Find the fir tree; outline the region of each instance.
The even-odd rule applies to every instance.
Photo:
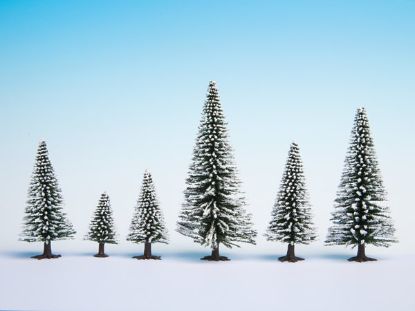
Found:
[[[167,231],[165,227],[163,218],[156,195],[151,174],[145,171],[140,196],[138,200],[130,228],[130,232],[126,240],[136,243],[144,243],[144,256],[138,256],[132,257],[138,259],[160,259],[160,256],[153,256],[151,249],[152,243],[167,243]]]
[[[62,207],[63,203],[62,195],[51,163],[49,159],[46,143],[42,141],[38,148],[36,160],[29,189],[27,205],[26,207],[24,221],[24,228],[22,233],[21,240],[29,242],[44,242],[44,250],[42,255],[31,257],[36,259],[53,258],[57,258],[61,256],[52,254],[51,241],[72,238],[75,233],[71,223],[67,219]]]
[[[98,252],[94,257],[109,257],[105,253],[105,243],[113,244],[117,244],[116,237],[116,233],[114,228],[113,219],[113,215],[111,207],[110,200],[109,196],[105,193],[103,193],[100,198],[92,220],[90,226],[89,232],[85,238],[88,240],[94,241],[99,243],[99,248]]]
[[[189,170],[189,175],[186,181],[185,199],[178,223],[178,232],[193,239],[197,243],[212,248],[212,254],[201,259],[206,260],[228,260],[228,258],[219,255],[219,248],[220,244],[227,247],[238,246],[238,242],[255,244],[256,231],[252,229],[251,215],[246,213],[244,199],[239,189],[240,182],[237,176],[237,171],[229,142],[225,119],[220,102],[215,82],[211,81],[208,90],[207,99],[204,105],[199,131],[193,153],[192,163]]]
[[[295,262],[304,258],[295,257],[295,244],[308,244],[316,238],[316,236],[312,221],[310,205],[308,201],[308,196],[306,188],[302,162],[297,144],[293,143],[290,148],[286,165],[278,195],[272,213],[272,218],[266,236],[269,241],[278,241],[288,243],[287,255],[278,259],[281,261]]]
[[[345,161],[345,165],[335,203],[335,209],[331,218],[333,225],[329,230],[326,244],[331,245],[350,245],[358,247],[357,256],[348,260],[362,262],[376,260],[365,255],[365,246],[369,244],[386,247],[396,241],[394,237],[394,228],[390,216],[389,209],[385,203],[386,199],[386,194],[377,161],[373,140],[371,136],[368,120],[365,109],[360,107],[357,111],[351,137],[351,143]]]

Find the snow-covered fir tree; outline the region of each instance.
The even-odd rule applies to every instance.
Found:
[[[151,249],[152,243],[167,243],[167,230],[165,226],[161,210],[157,198],[151,174],[147,170],[144,175],[141,191],[136,207],[130,228],[130,232],[126,240],[136,243],[144,243],[144,256],[135,256],[136,259],[160,259],[160,256],[153,256]]]
[[[298,145],[293,143],[290,148],[287,161],[280,188],[272,213],[270,222],[266,236],[269,241],[278,241],[288,243],[287,255],[279,258],[280,261],[284,261],[295,262],[304,258],[295,257],[295,244],[308,244],[316,238],[315,230],[313,225],[310,205],[308,201],[308,194],[306,188],[303,166],[299,151]]]
[[[365,255],[365,246],[369,244],[386,247],[396,240],[394,236],[394,228],[390,216],[389,208],[386,204],[386,194],[377,161],[373,140],[371,136],[368,120],[365,109],[360,107],[357,111],[351,137],[351,143],[346,157],[345,164],[335,204],[335,209],[331,218],[333,225],[329,230],[326,244],[331,245],[349,245],[358,247],[357,255],[348,260],[362,262],[376,260]]]
[[[90,226],[89,231],[85,238],[85,239],[93,241],[98,242],[99,246],[98,252],[94,257],[109,257],[105,253],[105,243],[113,244],[117,243],[116,239],[116,235],[113,218],[113,214],[108,194],[102,193],[100,198],[92,220]]]
[[[28,199],[25,211],[24,224],[24,228],[21,236],[21,240],[29,242],[44,242],[44,248],[43,254],[32,257],[39,259],[60,257],[61,256],[52,254],[51,241],[72,238],[75,233],[71,223],[67,219],[66,215],[62,209],[63,201],[61,191],[51,163],[48,154],[46,143],[43,140],[39,145],[36,160],[28,193]]]
[[[212,254],[201,259],[210,260],[229,260],[219,254],[219,248],[221,244],[227,247],[238,246],[238,242],[255,244],[256,231],[252,228],[251,215],[246,213],[244,199],[240,191],[240,182],[238,178],[231,147],[228,141],[228,134],[224,116],[215,82],[211,81],[208,88],[207,99],[204,105],[201,121],[188,177],[186,181],[185,199],[178,223],[178,232],[193,239],[194,241],[212,249]]]

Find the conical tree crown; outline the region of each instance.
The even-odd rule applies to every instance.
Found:
[[[228,247],[237,246],[237,242],[254,243],[256,232],[252,228],[251,216],[245,212],[245,203],[240,190],[240,182],[237,176],[237,171],[228,138],[225,119],[215,82],[211,81],[209,85],[207,97],[204,107],[194,150],[192,162],[189,171],[189,175],[186,181],[187,187],[185,191],[185,202],[179,218],[178,227],[178,232],[193,239],[197,243],[214,248],[220,243]]]
[[[376,157],[373,140],[371,136],[368,119],[364,108],[359,108],[356,114],[354,125],[351,136],[350,146],[346,157],[345,164],[338,193],[335,202],[335,210],[332,217],[333,226],[329,230],[327,244],[349,245],[370,244],[378,246],[387,246],[396,241],[394,237],[394,228],[390,216],[389,209],[386,204],[386,195]]]
[[[126,240],[138,243],[148,242],[153,243],[157,242],[162,243],[167,243],[167,230],[165,227],[163,218],[156,195],[151,174],[146,171],[144,175],[142,187],[130,228],[130,232]]]
[[[269,241],[280,241],[293,245],[298,243],[303,244],[307,244],[316,239],[316,236],[312,221],[311,211],[306,188],[303,166],[299,151],[298,145],[293,143],[290,148],[286,165],[278,195],[272,213],[272,218],[266,236]]]
[[[90,226],[89,232],[85,238],[88,240],[95,241],[101,243],[117,243],[116,238],[116,233],[114,227],[113,214],[108,194],[103,193],[100,198],[92,220]]]
[[[36,160],[28,193],[28,197],[24,220],[24,227],[21,239],[28,242],[41,241],[47,243],[54,240],[72,238],[75,233],[71,223],[67,219],[65,214],[62,209],[63,201],[61,192],[51,163],[49,159],[47,147],[45,142],[41,142],[38,149]]]

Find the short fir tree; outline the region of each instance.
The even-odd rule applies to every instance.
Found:
[[[144,243],[144,254],[141,256],[132,257],[138,259],[161,259],[161,256],[153,256],[151,247],[153,243],[167,243],[167,230],[165,226],[161,210],[157,198],[151,174],[146,171],[144,175],[141,191],[136,207],[130,228],[130,232],[126,240],[136,243]]]
[[[290,148],[287,161],[280,188],[272,213],[270,222],[266,236],[268,241],[278,241],[288,243],[288,248],[286,256],[280,257],[280,261],[296,262],[304,259],[295,256],[295,244],[308,244],[316,239],[315,231],[312,220],[310,205],[308,199],[302,162],[297,144],[293,143]]]
[[[251,215],[246,213],[244,199],[240,191],[240,182],[237,176],[237,171],[229,142],[225,119],[220,102],[215,82],[211,81],[208,90],[207,99],[204,105],[199,131],[193,153],[192,163],[189,170],[189,175],[186,181],[185,200],[178,222],[178,232],[193,239],[197,243],[212,248],[211,256],[202,257],[203,260],[229,260],[219,254],[219,248],[221,244],[227,247],[238,246],[238,242],[255,244],[256,231],[252,229]]]
[[[105,252],[105,244],[117,244],[113,218],[113,214],[108,194],[102,193],[100,198],[92,220],[91,222],[89,231],[85,238],[86,239],[92,241],[98,242],[98,253],[93,256],[103,258],[109,256]]]
[[[346,157],[345,164],[335,204],[335,209],[331,218],[333,225],[329,230],[326,244],[331,245],[350,245],[358,248],[356,256],[349,259],[349,261],[363,262],[377,260],[366,256],[364,247],[369,244],[376,246],[388,247],[391,243],[396,242],[394,235],[394,227],[391,220],[388,206],[385,204],[386,194],[376,156],[373,140],[371,136],[367,115],[364,107],[357,110],[351,137],[351,143]]]
[[[21,240],[29,242],[43,242],[44,246],[43,254],[32,257],[38,259],[48,259],[61,257],[52,253],[51,242],[57,240],[72,238],[75,233],[71,223],[67,219],[66,215],[62,209],[63,203],[63,199],[54,170],[50,161],[46,144],[43,140],[39,145],[36,160],[28,193],[28,199],[25,211],[24,224],[24,228],[21,236]]]

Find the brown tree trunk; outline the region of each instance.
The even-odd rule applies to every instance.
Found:
[[[348,261],[364,262],[371,261],[376,261],[376,259],[374,258],[367,257],[365,251],[365,244],[359,244],[358,247],[357,256],[349,258]]]
[[[44,248],[43,255],[49,258],[50,257],[52,256],[51,244],[50,242],[48,243],[44,243]]]
[[[51,245],[51,241],[47,242],[44,242],[43,253],[44,254],[34,256],[31,258],[40,259],[52,259],[61,257],[61,255],[54,255],[52,252]]]
[[[148,259],[151,258],[152,254],[151,247],[151,243],[146,241],[144,247],[144,257]]]
[[[99,246],[98,252],[95,256],[94,254],[94,257],[104,258],[109,256],[105,254],[105,243],[101,242],[100,241]]]
[[[278,259],[282,262],[290,262],[294,263],[295,262],[304,260],[303,258],[297,257],[295,255],[295,245],[294,245],[290,243],[288,246],[287,252],[286,256],[281,257]]]
[[[217,260],[219,260],[220,256],[219,251],[219,246],[217,246],[217,247],[213,249],[211,255],[212,259]]]
[[[139,259],[152,259],[159,260],[162,258],[159,256],[153,256],[152,254],[152,250],[151,246],[152,246],[151,242],[147,241],[146,241],[144,245],[144,255],[140,256],[135,256],[132,258]]]
[[[219,242],[216,247],[213,248],[210,256],[206,256],[202,258],[201,259],[201,260],[216,261],[227,261],[231,260],[229,258],[224,256],[220,256],[219,249]]]

